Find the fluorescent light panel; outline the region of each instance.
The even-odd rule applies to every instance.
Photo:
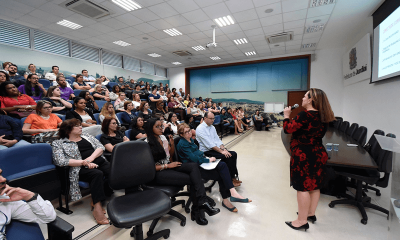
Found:
[[[311,3],[311,7],[316,7],[326,5],[335,3],[335,0],[312,0]]]
[[[80,28],[84,26],[82,26],[80,25],[64,19],[64,20],[57,22],[58,25],[59,23],[59,25],[67,27],[75,30]]]
[[[195,51],[199,51],[204,50],[206,49],[202,46],[201,45],[192,47]]]
[[[142,8],[140,5],[135,2],[131,0],[112,0],[112,2],[124,9],[128,11],[136,10]]]
[[[112,43],[125,47],[130,45],[132,45],[128,43],[120,40],[119,41],[115,41]]]
[[[179,62],[171,62],[173,63],[171,64],[178,65],[183,64]]]
[[[220,60],[221,58],[217,56],[213,56],[215,57],[210,57],[210,59],[215,60]]]
[[[310,33],[317,32],[325,30],[324,29],[325,24],[319,24],[321,25],[317,25],[311,26],[307,28],[306,27],[305,33]]]
[[[163,31],[171,36],[176,36],[181,35],[183,34],[174,28],[170,29],[163,30]]]
[[[311,48],[316,47],[317,44],[315,43],[311,43],[307,44],[304,44],[303,43],[302,48]]]
[[[160,57],[162,56],[156,53],[152,53],[147,55],[150,55],[148,56],[155,57]]]
[[[238,45],[248,43],[247,39],[245,38],[241,38],[243,39],[239,39],[233,40],[236,45]]]
[[[256,52],[254,51],[250,51],[252,52],[246,52],[245,55],[247,56],[251,56],[256,55]]]
[[[226,16],[214,19],[214,21],[220,26],[218,27],[222,27],[230,25],[235,23],[230,15]]]

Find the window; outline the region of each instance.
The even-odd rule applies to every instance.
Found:
[[[167,72],[166,68],[162,68],[162,67],[156,65],[155,67],[156,75],[159,76],[163,77],[167,77]]]
[[[72,57],[80,59],[82,59],[99,63],[99,49],[79,44],[78,43],[72,42]]]
[[[69,56],[69,40],[64,38],[55,36],[41,31],[35,30],[34,31],[34,49],[42,51],[57,54],[67,56]]]
[[[30,39],[29,28],[24,26],[20,25],[0,19],[0,42],[2,43],[14,45],[22,47],[30,48]]]
[[[102,63],[104,64],[113,66],[122,68],[122,55],[117,54],[105,51],[102,51]]]
[[[141,72],[144,73],[152,75],[155,75],[154,64],[143,61],[141,61]]]
[[[140,60],[130,57],[125,56],[123,57],[124,69],[131,70],[135,71],[140,72]]]

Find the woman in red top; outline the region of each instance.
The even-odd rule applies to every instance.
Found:
[[[335,120],[332,110],[326,95],[322,90],[311,88],[304,96],[302,100],[302,105],[306,110],[301,112],[292,120],[289,119],[291,111],[290,107],[284,108],[284,121],[283,126],[285,133],[292,134],[290,145],[291,152],[290,165],[290,175],[291,185],[297,191],[298,211],[298,218],[294,221],[285,223],[290,227],[297,230],[303,229],[307,230],[309,227],[307,220],[314,222],[316,221],[315,213],[318,203],[320,195],[320,188],[322,187],[325,173],[325,167],[328,157],[325,147],[322,143],[322,139],[327,131],[328,123]]]
[[[5,112],[9,113],[13,111],[25,111],[29,110],[36,109],[36,102],[29,96],[25,94],[21,94],[13,83],[9,81],[5,81],[7,82],[3,82],[0,86],[0,99],[2,110],[7,111]]]

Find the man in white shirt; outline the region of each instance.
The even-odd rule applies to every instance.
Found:
[[[50,81],[52,86],[57,86],[56,81],[57,76],[59,73],[59,67],[57,66],[52,66],[52,72],[50,72],[46,73],[45,78],[49,80]]]
[[[2,175],[2,170],[0,169],[0,214],[0,226],[8,225],[12,220],[18,220],[24,222],[47,223],[54,221],[56,218],[56,214],[52,204],[48,201],[43,200],[41,196],[36,193],[20,188],[15,188],[10,186],[6,184],[6,179]],[[0,235],[5,233],[1,232]]]
[[[96,80],[93,76],[89,76],[88,71],[86,70],[82,70],[82,73],[84,81],[88,84],[91,85],[95,84],[95,80]]]
[[[213,123],[215,119],[214,114],[210,112],[206,112],[204,116],[203,121],[196,129],[196,138],[199,143],[199,150],[203,152],[206,156],[213,157],[220,160],[225,162],[228,166],[233,183],[235,187],[241,185],[239,184],[243,182],[237,179],[238,175],[237,164],[237,153],[233,151],[228,151],[224,146],[218,135]]]
[[[160,91],[160,95],[161,97],[164,101],[168,101],[168,99],[166,95],[165,96],[165,92],[162,88]]]

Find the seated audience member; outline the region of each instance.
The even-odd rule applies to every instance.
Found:
[[[14,118],[22,119],[22,117],[15,111],[21,112],[25,112],[27,114],[36,108],[36,102],[32,98],[25,94],[21,94],[16,87],[12,82],[3,82],[0,86],[0,101],[2,109],[9,115]]]
[[[162,81],[161,83],[160,81],[159,86],[160,91],[164,90],[164,87]]]
[[[180,104],[181,108],[181,109],[185,109],[186,111],[187,108],[183,100],[183,97],[179,96],[177,100],[179,101],[176,101]]]
[[[194,118],[191,114],[187,114],[185,120],[185,124],[186,124],[190,127],[192,134],[192,138],[195,139],[196,134],[195,127],[196,129],[195,124]],[[179,131],[179,128],[178,129]]]
[[[57,216],[53,206],[50,201],[45,200],[37,193],[32,192],[22,188],[16,187],[12,187],[7,184],[7,179],[2,176],[3,172],[0,168],[0,190],[1,194],[9,197],[9,199],[4,198],[0,199],[0,211],[4,219],[2,223],[3,224],[2,231],[5,231],[4,227],[14,220],[17,220],[22,222],[44,224],[49,223],[55,220]],[[1,239],[7,240],[6,239],[5,233],[1,233]]]
[[[91,86],[86,84],[84,81],[84,79],[82,75],[81,74],[77,74],[75,80],[75,82],[73,82],[73,88],[79,90],[90,90],[91,88]]]
[[[57,83],[56,85],[56,79],[59,73],[59,67],[57,66],[52,66],[52,71],[45,74],[45,79],[49,80],[50,81],[52,86],[55,85],[56,87]]]
[[[114,85],[112,88],[112,90],[109,94],[109,99],[110,97],[111,101],[115,101],[118,97],[119,92],[121,91],[119,86],[118,85]]]
[[[207,108],[208,112],[212,112],[214,115],[218,115],[220,114],[219,110],[216,109],[216,105],[215,103],[215,107],[214,109],[211,102],[208,102],[207,104]]]
[[[27,80],[24,85],[19,86],[18,89],[22,94],[25,94],[32,97],[35,101],[39,100],[47,94],[47,90],[44,88],[42,84],[38,82],[39,78],[36,74],[30,74],[27,76]]]
[[[122,126],[121,125],[117,117],[116,117],[114,108],[112,104],[113,103],[106,102],[108,103],[105,103],[99,115],[99,119],[101,123],[102,123],[105,118],[116,118],[117,120],[118,126]]]
[[[45,98],[42,99],[50,102],[53,108],[51,113],[55,113],[65,115],[67,110],[68,112],[72,108],[72,104],[61,97],[61,92],[58,86],[52,86],[47,90],[47,94]]]
[[[123,92],[121,92],[118,94],[119,96],[114,103],[114,107],[117,112],[121,112],[125,111],[124,107],[124,103],[129,100],[126,99],[126,94]]]
[[[160,90],[160,94],[161,98],[165,103],[166,101],[167,103],[168,99],[166,95],[164,90]]]
[[[257,131],[261,131],[262,129],[262,123],[264,122],[266,125],[267,126],[269,122],[265,123],[263,117],[261,115],[259,110],[257,110],[254,115],[255,120],[254,123],[256,130]],[[267,127],[266,128],[267,131]]]
[[[140,108],[141,102],[140,95],[136,93],[136,94],[133,95],[133,100],[132,102],[134,106],[134,109],[138,110],[139,106]]]
[[[179,88],[178,95],[182,97],[182,100],[185,96],[185,95],[182,88]]]
[[[211,107],[215,112],[215,113],[219,115],[220,113],[220,109],[217,105],[217,103],[212,103],[212,107]]]
[[[167,96],[168,97],[168,94],[171,94],[171,90],[167,87],[165,87],[165,93]],[[168,99],[169,99],[170,98],[168,98]]]
[[[3,70],[1,70],[8,74],[9,68],[12,64],[13,63],[6,61],[8,62],[3,62],[2,67],[3,65]]]
[[[199,105],[197,106],[199,111],[199,115],[203,117],[204,117],[204,116],[206,112],[204,109],[205,104],[203,103],[199,103],[201,104],[197,104]]]
[[[200,112],[200,110],[196,107],[194,107],[194,103],[192,102],[190,102],[188,107],[187,110],[187,114],[189,114],[193,116],[195,120],[198,120],[202,122],[203,120],[203,116]]]
[[[24,77],[18,74],[18,69],[17,65],[13,64],[12,63],[9,67],[9,71],[8,72],[10,80],[16,87],[20,87],[18,86],[25,84],[25,80],[26,81]]]
[[[183,101],[186,107],[189,107],[189,104],[191,100],[190,101],[190,97],[191,96],[187,95],[185,96],[185,100]]]
[[[156,104],[160,102],[163,102],[163,100],[159,94],[157,94],[157,86],[153,86],[151,92],[151,93],[148,98],[149,98],[150,108],[151,109],[153,110],[156,109]]]
[[[178,96],[178,93],[176,92],[176,88],[172,88],[171,93],[174,98]]]
[[[125,83],[123,77],[119,77],[118,80],[118,86],[120,87],[120,91],[123,92],[126,90],[129,85],[130,84]]]
[[[234,187],[238,186],[238,184],[234,185],[231,179],[228,167],[226,163],[221,160],[214,169],[210,170],[206,170],[200,167],[200,172],[203,179],[210,180],[217,180],[219,185],[221,195],[223,199],[222,204],[227,209],[232,212],[237,212],[238,210],[232,205],[230,201],[234,202],[238,202],[247,203],[252,202],[249,198],[244,198],[236,191]],[[207,158],[202,151],[199,150],[192,137],[190,127],[186,124],[182,124],[179,128],[178,132],[182,138],[179,142],[176,147],[180,160],[184,163],[190,162],[194,162],[199,165],[203,163],[207,163],[216,161],[216,158],[214,157]]]
[[[229,118],[229,117],[225,109],[223,107],[220,112],[221,119],[221,123],[222,121],[225,125],[227,123],[232,124],[233,122],[233,118]]]
[[[111,101],[109,97],[109,93],[107,89],[103,89],[101,84],[97,84],[94,86],[94,90],[92,94],[94,100],[100,100]]]
[[[71,100],[75,97],[74,92],[72,88],[68,86],[69,84],[66,80],[64,76],[58,76],[56,79],[56,83],[55,85],[59,87],[61,94],[61,98],[63,98],[65,100]]]
[[[23,134],[22,130],[20,125],[15,122],[14,119],[9,116],[1,114],[0,115],[0,150],[5,149],[12,147],[17,147],[21,146],[30,145],[30,143],[29,143],[24,140],[22,140]],[[6,113],[3,111],[1,111],[1,113]]]
[[[165,102],[157,102],[156,107],[156,108],[153,112],[153,114],[157,114],[157,113],[161,114],[165,116],[167,114],[168,114],[167,110],[165,110],[164,103]]]
[[[170,156],[173,156],[175,150],[174,141],[171,135],[168,140],[163,134],[162,129],[162,123],[160,120],[151,118],[145,126],[145,130],[147,135],[147,140],[151,150],[155,164],[156,175],[153,181],[156,185],[179,186],[186,185],[190,185],[190,193],[193,203],[191,214],[191,219],[200,225],[207,225],[208,221],[205,219],[204,212],[211,216],[219,213],[221,211],[217,208],[213,208],[207,200],[203,180],[202,182],[200,171],[197,163],[190,163],[172,162]]]
[[[163,134],[165,137],[168,137],[168,135],[174,135],[174,134],[171,127],[171,123],[169,123],[166,121],[165,120],[164,115],[159,113],[157,113],[153,115],[153,118],[159,119],[162,122]],[[167,117],[169,116],[168,114]]]
[[[0,84],[7,81],[10,81],[9,75],[4,71],[2,70],[0,70]]]
[[[139,99],[142,98],[144,98],[145,94],[143,90],[141,90],[141,88],[139,84],[138,83],[135,87],[135,89],[132,93],[132,98],[134,101],[134,95],[137,94],[139,95]]]
[[[129,83],[128,83],[126,88],[125,91],[127,98],[132,99],[132,93],[135,89],[136,84],[135,83],[134,79],[130,79]]]
[[[130,136],[130,140],[133,141],[142,138],[147,137],[146,133],[144,129],[144,121],[142,117],[135,117],[132,121],[132,126]]]
[[[103,86],[107,86],[110,81],[106,76],[103,75],[99,78],[101,79],[101,83]]]
[[[122,122],[121,123],[122,125],[126,125],[130,126],[132,124],[132,120],[136,117],[135,111],[136,112],[134,109],[133,104],[130,100],[124,102],[124,109],[125,109],[121,114],[121,118]]]
[[[30,64],[28,65],[28,69],[24,74],[24,78],[27,79],[29,75],[34,74],[38,76],[40,80],[41,79],[44,78],[42,74],[38,73],[36,73],[36,66],[34,64]]]
[[[199,102],[195,99],[197,98],[192,98],[191,101],[193,104],[193,106],[197,107],[198,103]]]
[[[101,125],[97,125],[97,122],[92,112],[90,111],[86,111],[86,100],[80,97],[76,97],[74,100],[74,110],[68,111],[67,110],[66,119],[77,119],[80,121],[83,128],[83,133],[85,133],[89,134],[93,136],[96,136],[102,133],[101,130]]]
[[[92,76],[89,75],[87,70],[82,70],[83,80],[85,82],[89,85],[93,85],[94,84],[96,79]]]
[[[149,98],[150,94],[152,94],[151,87],[147,82],[144,91],[143,89],[144,94],[144,98],[147,99]]]
[[[175,135],[179,134],[177,132],[179,125],[178,119],[176,113],[170,112],[167,120],[169,124],[170,123],[171,124],[171,128],[174,134]]]
[[[181,119],[179,120],[183,120],[185,116],[185,110],[181,109],[181,105],[177,102],[175,100],[173,96],[172,95],[169,99],[168,104],[168,108],[174,112],[177,113],[179,113]]]
[[[139,85],[141,90],[144,90],[146,86],[143,80],[141,81],[140,81]]]
[[[228,117],[228,121],[230,119],[232,119],[234,123],[235,135],[240,135],[238,134],[243,132],[243,129],[242,129],[240,124],[239,123],[235,114],[232,110],[231,108],[228,108],[226,113],[224,114]]]
[[[151,118],[152,112],[149,108],[149,106],[148,102],[144,101],[142,101],[142,102],[138,110],[139,110],[138,116],[142,117],[143,118],[145,122],[150,118]]]
[[[214,120],[214,114],[207,112],[204,117],[204,121],[196,129],[196,138],[199,143],[199,150],[203,152],[206,156],[213,157],[222,161],[226,163],[229,169],[230,174],[232,181],[235,186],[239,186],[242,182],[238,180],[237,160],[237,156],[236,152],[227,150],[220,139],[213,124]]]
[[[107,152],[112,152],[113,149],[115,145],[122,142],[129,141],[129,140],[125,135],[123,132],[119,131],[118,123],[116,118],[106,118],[102,123],[102,130],[103,134],[101,136],[100,141],[104,146]]]
[[[240,120],[244,127],[246,127],[246,130],[250,129],[249,123],[251,122],[251,119],[245,117],[245,113],[242,107],[239,107],[238,110],[238,115]]]
[[[45,140],[41,138],[49,132],[57,132],[60,125],[61,125],[62,121],[57,115],[52,113],[52,104],[49,101],[43,100],[38,101],[36,109],[36,114],[30,114],[26,119],[23,126],[22,130],[24,134],[28,134],[32,135],[32,143],[45,142]],[[55,133],[51,135],[52,137],[58,135]],[[51,143],[52,140],[46,141],[46,142]]]
[[[169,88],[169,84],[167,82],[164,88],[165,91],[168,91],[165,89]]]
[[[93,96],[87,91],[82,91],[79,93],[79,97],[84,98],[86,101],[86,108],[87,110],[92,112],[93,113],[99,113],[100,111],[100,110]]]
[[[105,225],[109,223],[101,202],[105,200],[106,196],[113,193],[107,182],[110,171],[110,164],[102,155],[105,149],[103,145],[93,136],[83,133],[83,129],[80,120],[76,119],[69,119],[62,123],[59,131],[60,139],[53,142],[52,146],[53,150],[53,161],[55,165],[60,167],[69,166],[71,167],[69,172],[70,184],[70,192],[71,200],[74,201],[80,200],[82,197],[79,186],[78,181],[82,181],[89,182],[92,201],[91,206],[95,220],[99,224]]]

